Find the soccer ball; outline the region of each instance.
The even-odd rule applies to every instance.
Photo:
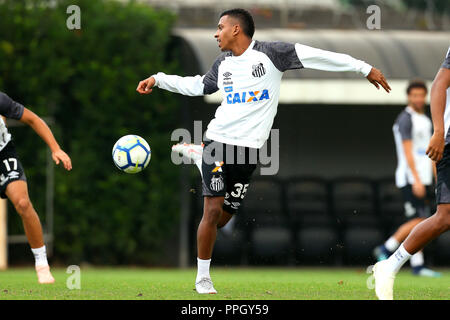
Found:
[[[150,161],[151,155],[151,150],[149,145],[142,137],[135,135],[127,135],[120,138],[115,144],[112,150],[112,157],[115,165],[121,170],[127,173],[137,173],[141,171],[146,168]]]

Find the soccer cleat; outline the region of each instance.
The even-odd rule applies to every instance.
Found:
[[[392,253],[387,250],[384,245],[382,245],[375,247],[375,249],[373,251],[373,255],[377,260],[378,262],[381,261],[388,259],[388,258]]]
[[[172,151],[180,153],[184,156],[188,158],[193,160],[195,162],[201,160],[202,158],[204,144],[199,145],[184,143],[182,144],[177,144],[172,146]]]
[[[172,147],[172,152],[177,152],[190,159],[194,161],[195,164],[199,170],[202,176],[202,160],[203,150],[204,144],[199,145],[183,143],[184,144],[177,144],[173,146]]]
[[[391,271],[386,268],[387,260],[377,262],[373,268],[373,273],[375,281],[375,293],[379,300],[393,300],[393,289],[395,277],[395,273]]]
[[[425,267],[421,266],[422,267],[414,267],[412,270],[413,275],[419,276],[426,277],[438,278],[441,277],[441,273],[437,272]]]
[[[46,266],[39,266],[35,267],[37,274],[38,278],[38,282],[41,284],[51,284],[55,282],[55,280],[52,275],[50,271],[50,267],[48,265]]]
[[[204,277],[206,278],[202,278],[195,284],[196,288],[196,291],[200,294],[217,294],[217,291],[214,289],[213,284],[211,279]]]

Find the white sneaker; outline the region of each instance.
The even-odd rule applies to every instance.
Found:
[[[48,265],[46,266],[41,266],[35,267],[37,274],[38,278],[38,282],[41,284],[51,284],[55,282],[55,280],[52,275],[50,271],[50,267]]]
[[[196,291],[200,294],[217,294],[217,291],[214,289],[213,284],[211,279],[204,277],[206,278],[202,278],[195,284],[196,288]]]
[[[395,273],[385,267],[387,262],[388,264],[388,260],[384,260],[375,264],[373,268],[373,273],[375,280],[375,292],[379,300],[393,300],[393,289],[395,277]]]
[[[194,162],[201,161],[202,157],[204,144],[199,145],[184,143],[182,144],[177,144],[172,146],[172,151],[180,153],[184,156],[188,158],[193,160]]]

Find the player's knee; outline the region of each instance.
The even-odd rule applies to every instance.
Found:
[[[29,212],[30,207],[31,209],[31,201],[27,198],[21,198],[15,203],[14,203],[17,213],[22,216],[26,216]]]
[[[204,213],[203,219],[206,223],[214,225],[217,225],[220,219],[222,212],[222,208],[218,207],[209,207],[211,208],[207,208]]]

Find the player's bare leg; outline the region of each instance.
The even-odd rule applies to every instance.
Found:
[[[378,246],[374,249],[373,254],[377,261],[382,261],[387,259],[399,246],[406,238],[415,226],[424,220],[424,218],[415,218],[401,225],[389,239],[383,244]]]
[[[228,218],[225,214],[223,219],[223,209],[224,197],[210,197],[204,196],[204,209],[203,216],[198,228],[197,235],[198,265],[198,271],[196,281],[196,289],[198,293],[208,293],[213,294],[218,292],[214,288],[210,277],[209,270],[211,259],[213,249],[217,234],[217,230],[219,223],[225,225],[227,221],[224,221]]]
[[[53,283],[54,279],[51,275],[47,260],[43,237],[42,227],[38,216],[32,205],[32,204],[29,198],[27,184],[25,181],[19,180],[10,183],[7,187],[5,193],[13,204],[17,212],[21,217],[27,238],[36,260],[36,264],[35,265],[39,283]]]
[[[217,234],[217,229],[224,227],[232,218],[231,214],[223,210],[224,197],[204,197],[204,211],[203,216],[198,228],[197,235],[198,259],[197,258],[198,268],[196,283],[196,289],[198,293],[208,293],[212,294],[217,293],[213,286],[209,272],[212,253]],[[172,152],[177,152],[194,161],[202,175],[202,157],[204,144],[198,145],[184,143],[180,143],[172,146]]]
[[[17,212],[21,217],[26,235],[31,248],[38,248],[44,245],[42,229],[41,224],[39,218],[32,205],[28,195],[27,185],[25,181],[14,181],[9,184],[6,189],[5,193],[10,200],[14,206]]]
[[[394,252],[407,237],[413,229],[416,226],[420,223],[426,219],[424,218],[415,218],[401,225],[397,230],[384,244],[380,245],[375,248],[373,253],[375,257],[378,261],[382,261],[388,259],[390,255]],[[440,273],[432,270],[424,266],[424,259],[423,252],[420,250],[413,255],[410,260],[412,269],[414,275],[420,276],[431,277],[439,277],[442,275]]]
[[[440,277],[441,275],[440,273],[430,269],[424,266],[424,256],[422,250],[419,250],[413,254],[410,260],[411,266],[413,270],[413,274],[415,275],[429,277]],[[413,229],[423,221],[426,219],[422,218],[417,218],[409,222],[415,222],[413,223],[405,223],[408,225],[400,227],[398,231],[394,235],[399,241],[400,244],[406,239]]]
[[[407,260],[414,254],[421,250],[430,242],[446,231],[450,230],[450,204],[441,204],[437,206],[437,212],[432,216],[419,223],[411,232],[403,243],[389,259],[377,263],[374,267],[375,287],[376,293],[379,299],[383,299],[393,300],[393,287],[395,276],[396,274]]]
[[[449,230],[450,230],[450,204],[441,204],[437,206],[437,212],[432,216],[420,223],[413,229],[404,242],[403,245],[405,249],[408,253],[413,254],[424,248],[428,243],[436,238],[441,234]]]
[[[415,226],[419,224],[421,222],[425,220],[424,218],[415,218],[401,225],[393,235],[393,236],[399,243],[403,242]]]
[[[382,261],[387,259],[399,246],[403,242],[414,227],[425,219],[423,218],[415,218],[411,220],[402,224],[390,238],[383,244],[378,246],[374,249],[373,254],[377,261]]]

